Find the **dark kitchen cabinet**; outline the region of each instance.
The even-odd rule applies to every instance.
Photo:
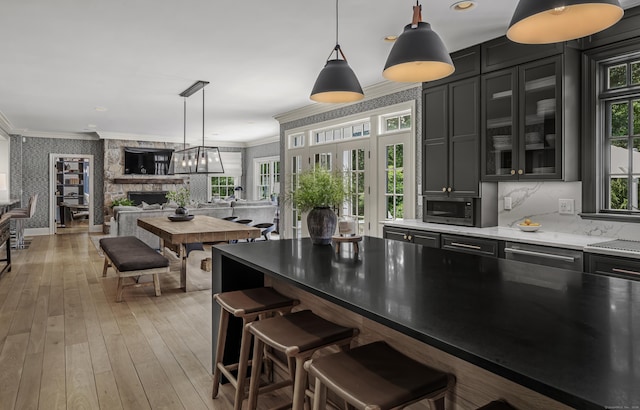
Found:
[[[601,274],[609,276],[620,277],[627,279],[640,280],[640,259],[628,258],[596,254],[587,254],[587,272],[592,273]]]
[[[436,248],[440,248],[440,233],[417,230],[402,228],[385,226],[383,229],[383,238],[397,240],[405,242],[413,243],[429,247]]]
[[[567,48],[563,54],[483,75],[482,80],[482,153],[481,164],[483,181],[518,180],[558,180],[571,181],[579,179],[579,56],[577,51]]]
[[[491,239],[483,239],[457,235],[441,234],[441,248],[461,252],[485,256],[499,257],[499,241]]]
[[[479,76],[466,79],[423,90],[423,194],[430,196],[479,197],[479,179],[480,111],[480,85]]]

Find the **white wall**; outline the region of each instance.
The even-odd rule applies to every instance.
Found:
[[[10,182],[9,168],[10,170],[10,144],[9,140],[4,138],[5,137],[0,136],[0,173],[4,173],[7,174],[7,182],[10,186],[9,180]],[[10,191],[0,191],[0,200],[7,200],[9,197]]]

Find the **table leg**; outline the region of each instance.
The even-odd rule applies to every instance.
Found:
[[[181,260],[180,281],[180,287],[184,289],[185,293],[187,291],[186,280],[187,258],[186,245],[184,244],[180,244],[179,249],[180,254],[179,256]]]

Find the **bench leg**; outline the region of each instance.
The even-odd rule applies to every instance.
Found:
[[[105,257],[104,265],[103,268],[103,272],[102,276],[105,277],[106,277],[107,273],[107,270],[110,265],[107,257]]]
[[[124,280],[122,276],[119,276],[118,278],[117,287],[116,302],[120,302],[122,301],[123,289],[123,284]]]
[[[159,274],[153,274],[153,280],[155,292],[155,296],[161,296],[161,291],[159,281]]]

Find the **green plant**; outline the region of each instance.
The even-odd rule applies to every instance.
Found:
[[[190,191],[186,187],[182,187],[175,191],[170,191],[166,194],[166,198],[171,201],[174,201],[177,205],[181,207],[185,207],[189,203],[190,197]]]
[[[135,203],[131,200],[127,198],[119,198],[112,200],[111,206],[112,208],[116,206],[133,206],[134,204]]]
[[[342,204],[350,199],[350,192],[342,174],[337,172],[331,172],[322,167],[316,166],[315,168],[307,170],[293,176],[292,181],[292,187],[286,194],[285,199],[301,212],[305,212],[317,207],[340,207]]]

